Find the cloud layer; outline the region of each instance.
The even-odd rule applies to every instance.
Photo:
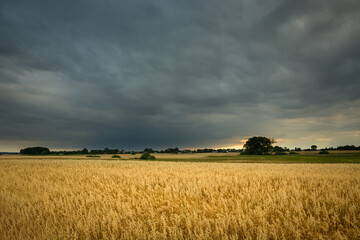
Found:
[[[358,25],[360,21],[360,4],[358,0],[335,1],[268,1],[264,4],[257,1],[199,1],[130,1],[68,1],[17,1],[3,0],[0,6],[0,147],[11,150],[30,145],[38,144],[61,148],[94,148],[111,147],[130,149],[177,147],[218,147],[240,145],[241,139],[260,134],[278,139],[280,145],[307,147],[315,143],[321,146],[348,144],[360,144],[360,33]]]

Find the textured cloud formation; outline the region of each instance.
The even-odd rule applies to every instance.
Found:
[[[216,147],[240,145],[242,139],[256,135],[270,136],[279,140],[280,145],[308,147],[312,144],[323,146],[346,144],[360,144],[360,33],[358,25],[360,21],[360,4],[358,0],[335,1],[278,1],[214,1],[150,1],[146,0],[102,1],[47,1],[3,0],[0,6],[0,150],[11,150],[30,145],[38,144],[61,148],[89,147],[94,148],[111,147],[131,149],[177,147]]]

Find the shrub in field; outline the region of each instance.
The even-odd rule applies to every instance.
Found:
[[[330,153],[326,150],[322,150],[318,153],[321,154],[328,154]]]
[[[275,152],[275,155],[287,155],[287,153],[285,152]]]
[[[140,158],[140,159],[147,160],[151,160],[155,159],[155,156],[154,156],[147,152],[143,153]]]
[[[93,157],[100,158],[100,156],[96,155],[89,155],[85,157]]]
[[[112,158],[122,158],[118,155],[113,155]]]

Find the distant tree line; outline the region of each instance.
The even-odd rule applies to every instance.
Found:
[[[343,145],[345,146],[331,147],[326,147],[319,150],[360,150],[360,146],[356,147],[355,145]],[[307,149],[303,149],[302,151],[317,151],[317,147],[316,145],[312,145],[311,148]],[[301,151],[301,148],[295,148],[295,151]]]
[[[325,148],[325,150],[360,150],[360,146],[356,147],[355,145],[345,145],[343,146],[339,146],[335,149],[331,147],[332,148]]]
[[[130,154],[153,153],[169,153],[173,154],[192,153],[211,153],[220,152],[224,153],[231,152],[241,152],[241,149],[214,149],[208,148],[191,150],[187,149],[181,150],[177,147],[173,148],[169,148],[162,150],[154,150],[151,148],[146,148],[142,151],[130,151],[115,149],[106,148],[102,149],[98,149],[88,150],[86,147],[81,150],[69,150],[51,151],[46,147],[29,147],[20,150],[20,154],[31,155],[70,155],[93,154],[91,155],[100,154]]]
[[[69,155],[92,154],[92,155],[99,154],[126,154],[159,153],[181,154],[190,153],[218,153],[239,152],[243,154],[254,155],[274,154],[278,155],[282,155],[288,152],[292,153],[300,151],[317,151],[317,146],[313,145],[307,149],[295,148],[290,150],[288,147],[274,146],[272,145],[275,143],[274,139],[270,139],[265,137],[251,137],[245,144],[243,149],[220,149],[206,148],[190,150],[191,149],[184,149],[182,150],[177,147],[173,148],[169,148],[162,150],[155,150],[151,148],[146,148],[142,151],[129,151],[109,148],[88,150],[86,147],[81,150],[74,150],[70,151],[66,150],[56,151],[50,151],[49,148],[37,146],[38,147],[28,147],[20,150],[20,154],[29,155]],[[360,150],[360,146],[356,147],[355,145],[345,145],[344,146],[332,147],[328,147],[319,150]]]
[[[289,152],[289,154],[298,154],[295,152],[302,151],[318,151],[317,146],[313,145],[308,149],[295,148],[291,150],[287,147],[273,146],[274,142],[275,143],[274,139],[270,139],[265,137],[262,137],[258,136],[260,137],[255,137],[249,138],[245,144],[244,143],[244,148],[241,154],[252,155],[265,155],[269,154],[282,155],[288,154],[286,153]],[[319,154],[329,154],[328,150],[360,150],[360,145],[359,147],[355,147],[355,145],[346,145],[344,146],[339,146],[336,148],[333,147],[320,149]]]
[[[180,150],[180,149],[176,147],[177,148],[168,148],[164,150],[156,151],[154,152],[161,153],[170,153],[174,154],[185,153],[218,153],[223,152],[221,153],[234,152],[240,152],[243,150],[239,149],[222,149],[206,148],[190,150],[191,149],[186,149]]]

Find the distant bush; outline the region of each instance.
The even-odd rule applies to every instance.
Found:
[[[121,158],[121,156],[117,155],[113,155],[112,158]]]
[[[328,154],[330,153],[326,150],[321,150],[320,149],[319,154]]]
[[[292,155],[297,154],[299,154],[299,153],[292,151],[288,154]]]
[[[275,152],[275,155],[287,155],[287,153],[283,152]]]
[[[85,157],[91,157],[100,158],[100,156],[96,155],[89,155]]]
[[[140,158],[140,159],[147,160],[151,160],[156,159],[155,156],[150,155],[150,153],[146,152],[142,154]]]

